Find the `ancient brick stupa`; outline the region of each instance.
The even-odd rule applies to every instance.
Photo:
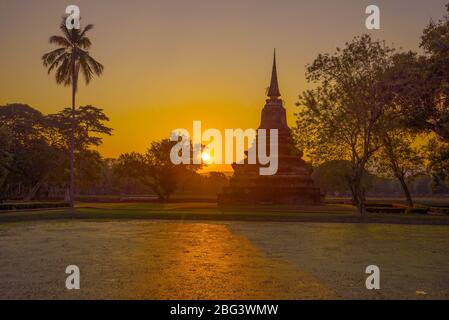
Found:
[[[261,122],[259,129],[278,129],[278,170],[276,174],[268,176],[259,175],[260,164],[248,164],[247,160],[244,164],[233,164],[234,174],[230,181],[229,187],[225,187],[218,198],[219,205],[223,206],[244,205],[260,205],[281,204],[285,205],[318,204],[321,199],[320,190],[315,187],[308,168],[302,157],[302,153],[294,146],[291,131],[287,124],[286,113],[281,96],[278,83],[276,64],[276,56],[274,56],[271,83],[268,92],[268,98],[262,111]],[[266,141],[270,141],[268,133]]]

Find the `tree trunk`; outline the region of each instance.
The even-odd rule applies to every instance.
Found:
[[[72,68],[72,111],[71,124],[70,147],[70,171],[69,194],[69,204],[71,208],[74,208],[74,194],[75,182],[74,169],[75,171],[74,164],[74,160],[75,138],[75,112],[76,82],[76,66],[74,62]]]
[[[348,177],[347,180],[347,185],[351,193],[351,203],[354,205],[356,205],[356,195],[354,187],[354,184],[351,178]]]
[[[356,169],[353,182],[354,197],[356,208],[357,206],[357,212],[360,216],[364,216],[366,214],[365,197],[364,190],[362,184],[362,174],[358,171],[360,171],[360,169]]]
[[[363,189],[359,188],[359,190],[357,190],[356,199],[357,212],[360,216],[364,216],[366,213],[365,198]]]
[[[42,181],[39,181],[33,186],[25,197],[24,199],[25,201],[29,201],[33,200],[36,195],[37,191],[38,191],[42,184]]]
[[[399,181],[403,190],[404,194],[406,198],[406,203],[409,208],[413,208],[413,202],[409,189],[405,180],[403,176],[397,176],[397,178]]]

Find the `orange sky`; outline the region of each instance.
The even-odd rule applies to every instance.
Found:
[[[431,17],[437,19],[443,15],[445,0],[420,1],[416,0],[372,1],[350,0],[341,1],[327,0],[304,1],[296,0],[241,0],[237,1],[191,0],[138,1],[92,0],[65,1],[55,0],[0,0],[0,105],[16,102],[27,103],[45,113],[54,113],[70,104],[70,89],[55,85],[54,76],[48,76],[40,61],[41,55],[53,48],[48,43],[48,36],[58,33],[58,25],[67,5],[75,4],[80,7],[84,22],[95,23],[95,29],[89,34],[93,44],[91,54],[105,65],[105,75],[93,81],[89,87],[81,86],[78,97],[79,105],[91,104],[103,108],[111,119],[114,135],[105,139],[100,151],[105,157],[115,157],[124,152],[136,151],[143,152],[153,139],[168,138],[171,130],[182,127],[191,130],[192,120],[201,120],[204,128],[256,128],[259,123],[260,113],[265,101],[265,89],[269,84],[273,47],[277,48],[279,81],[291,125],[293,121],[294,104],[299,93],[307,87],[304,74],[306,64],[312,62],[318,53],[332,51],[338,46],[364,32],[365,6],[375,3],[381,7],[382,30],[373,32],[374,37],[407,49],[416,49],[421,32]]]

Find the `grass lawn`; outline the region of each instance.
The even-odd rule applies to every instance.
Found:
[[[281,207],[265,207],[263,211],[252,208],[228,210],[222,210],[214,203],[197,202],[159,203],[98,203],[80,202],[74,210],[64,208],[0,213],[0,259],[5,262],[0,267],[0,298],[95,299],[329,299],[443,299],[449,298],[448,277],[448,253],[449,216],[414,215],[374,213],[359,218],[353,206],[342,204],[326,204],[321,206]],[[83,290],[76,292],[66,290],[60,274],[68,264],[76,263],[83,271]],[[365,267],[372,264],[378,265],[382,271],[380,291],[370,291],[365,288]]]
[[[262,208],[247,208],[225,209],[219,208],[216,203],[207,203],[183,202],[162,204],[158,203],[98,203],[80,202],[74,210],[63,208],[42,210],[6,212],[0,213],[0,222],[9,222],[35,220],[78,219],[146,219],[177,220],[234,221],[239,221],[318,222],[363,223],[434,224],[449,225],[449,216],[408,215],[385,213],[371,213],[363,217],[358,216],[353,206],[342,204],[327,204],[319,206],[307,206],[287,207],[273,206]]]
[[[130,220],[74,220],[36,221],[0,224],[0,299],[242,299],[449,299],[449,226],[442,226],[342,223],[286,223],[278,222]],[[66,290],[64,269],[70,264],[76,264],[81,270],[81,290]],[[366,275],[365,268],[373,263],[381,269],[381,290],[367,290],[365,286]]]

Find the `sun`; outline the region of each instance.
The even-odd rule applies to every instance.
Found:
[[[207,164],[208,163],[212,162],[211,161],[211,157],[209,153],[207,152],[203,152],[201,156],[202,161]]]

